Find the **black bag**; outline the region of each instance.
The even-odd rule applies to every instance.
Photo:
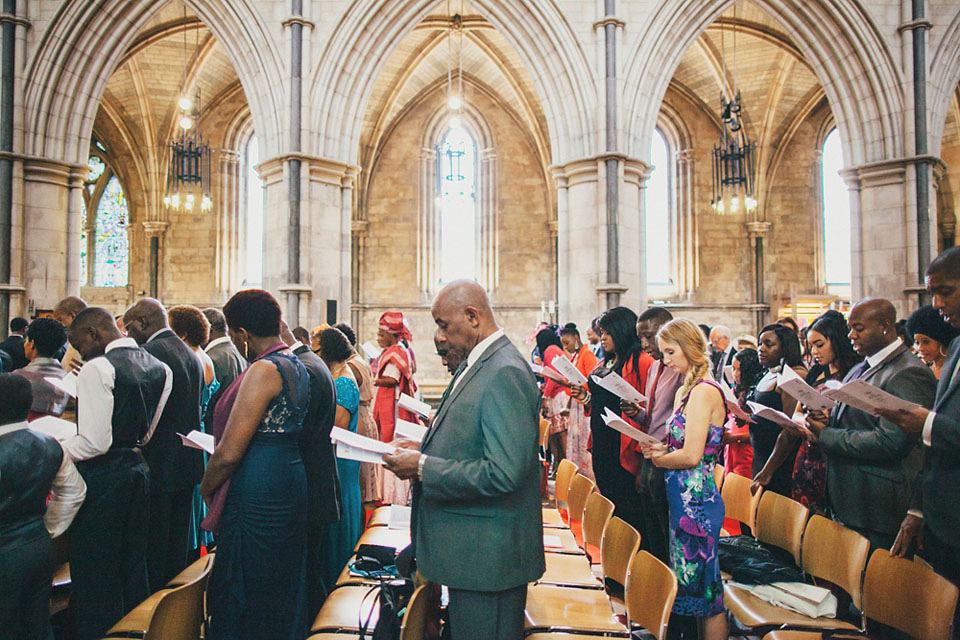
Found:
[[[413,580],[403,578],[388,580],[381,580],[380,585],[371,588],[367,595],[378,598],[379,618],[369,637],[373,640],[399,640],[400,634],[402,619],[414,590]],[[365,621],[362,620],[359,631],[359,640],[366,640],[373,608]]]
[[[719,538],[719,568],[731,574],[736,582],[748,584],[768,584],[774,582],[803,582],[802,572],[796,567],[793,555],[782,549],[761,543],[751,536],[739,535]]]

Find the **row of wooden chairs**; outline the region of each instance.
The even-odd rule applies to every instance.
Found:
[[[200,640],[205,618],[205,594],[207,581],[213,565],[214,554],[208,554],[195,561],[171,581],[166,588],[151,595],[126,615],[108,631],[106,638],[140,638],[144,640]]]

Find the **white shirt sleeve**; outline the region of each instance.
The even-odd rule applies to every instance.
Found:
[[[399,368],[391,362],[384,367],[379,373],[380,377],[387,377],[399,381],[401,376]]]
[[[106,453],[112,444],[112,418],[114,401],[113,392],[115,380],[115,369],[106,358],[100,357],[92,360],[84,365],[77,378],[77,420],[78,434],[63,442],[63,447],[74,461],[86,460]]]
[[[172,369],[165,363],[161,362],[166,372],[165,385],[155,413],[147,432],[143,440],[140,444],[143,445],[147,444],[151,438],[157,426],[166,404],[172,389],[173,379]]]
[[[86,495],[86,485],[69,454],[64,450],[63,460],[52,485],[52,499],[49,503],[44,518],[44,523],[51,537],[56,538],[67,530],[81,506]]]
[[[933,425],[936,415],[935,411],[929,411],[925,420],[922,431],[922,441],[927,447],[932,446],[932,431]]]

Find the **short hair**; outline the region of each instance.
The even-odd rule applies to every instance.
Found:
[[[32,342],[39,356],[48,358],[52,357],[63,347],[67,339],[67,331],[63,324],[53,318],[45,317],[40,317],[31,322],[27,329],[27,339]]]
[[[75,296],[68,296],[58,302],[54,309],[54,314],[68,313],[76,316],[88,306],[84,300]]]
[[[911,341],[915,340],[914,336],[919,333],[939,342],[945,349],[960,332],[950,324],[943,320],[942,316],[932,306],[927,305],[914,312],[906,322],[906,328]]]
[[[321,357],[327,362],[342,362],[347,360],[353,353],[347,338],[342,332],[335,328],[332,327],[322,330],[319,337]]]
[[[711,328],[711,333],[716,332],[718,333],[718,337],[723,338],[732,339],[732,334],[729,328],[723,325],[716,325]]]
[[[357,340],[356,333],[350,325],[341,322],[334,325],[334,327],[342,332],[347,338],[351,346],[356,346]]]
[[[33,395],[32,384],[27,378],[13,373],[1,373],[0,378],[0,425],[10,424],[26,420],[32,405]]]
[[[791,316],[784,316],[777,319],[776,324],[780,324],[782,325],[791,327],[794,332],[799,332],[799,326],[796,320]]]
[[[10,322],[9,326],[11,331],[16,332],[21,332],[27,328],[29,323],[25,318],[21,317],[14,317]]]
[[[210,323],[201,311],[196,307],[189,305],[178,305],[168,309],[168,316],[171,329],[191,347],[198,347],[207,342],[209,335]]]
[[[280,332],[281,310],[275,298],[267,291],[260,289],[250,289],[236,292],[224,306],[223,311],[227,325],[234,331],[243,329],[255,337],[267,337],[278,336]]]
[[[960,247],[957,246],[948,248],[931,261],[926,270],[926,275],[929,276],[939,273],[943,274],[952,280],[960,280]]]
[[[211,331],[215,331],[219,333],[226,333],[227,329],[225,317],[222,312],[218,309],[212,307],[210,308],[203,309],[202,313],[207,320]]]
[[[560,330],[560,336],[567,335],[580,337],[579,331],[575,323],[571,322],[564,325]]]
[[[600,324],[600,320],[601,316],[597,316],[591,320],[590,327],[595,333],[599,334],[601,328]]]
[[[758,345],[759,343],[759,338],[763,333],[772,332],[777,336],[780,346],[781,352],[781,356],[787,367],[795,367],[803,365],[802,354],[797,333],[789,327],[783,324],[776,323],[763,327],[758,334]]]
[[[301,326],[296,326],[298,327],[293,328],[291,332],[295,339],[299,341],[304,344],[310,344],[310,337],[309,332],[306,328]]]
[[[652,322],[658,325],[663,325],[673,319],[672,313],[666,308],[659,306],[653,306],[646,309],[638,318],[638,322]]]
[[[112,327],[116,328],[116,322],[113,315],[105,309],[100,307],[89,307],[82,310],[75,318],[70,327],[70,332],[76,332],[88,327],[93,327],[97,329],[106,329]]]

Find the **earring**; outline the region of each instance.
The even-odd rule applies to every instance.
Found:
[[[248,360],[248,341],[245,340],[243,344],[244,344],[244,353],[243,355],[245,360]]]
[[[940,348],[939,346],[939,351],[941,356],[946,357],[947,353],[944,349],[943,345],[941,344]]]

